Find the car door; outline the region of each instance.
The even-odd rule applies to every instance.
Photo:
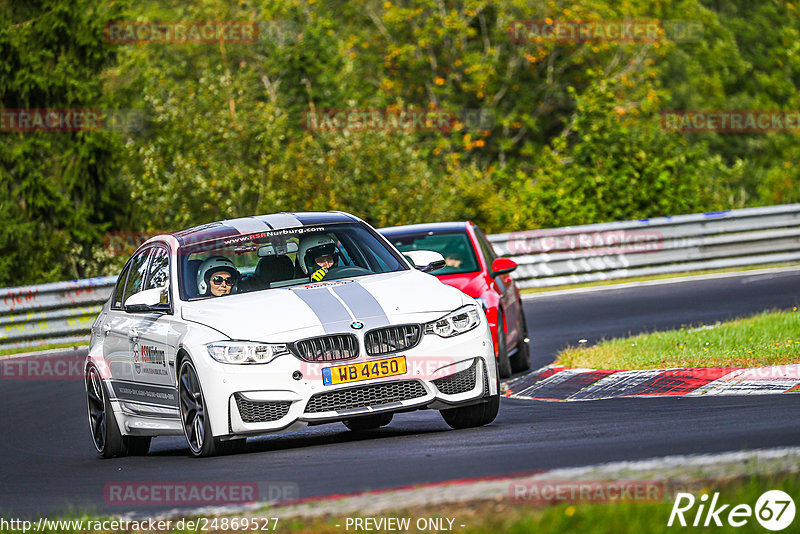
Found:
[[[110,368],[111,372],[112,383],[116,393],[118,384],[122,381],[133,381],[133,368],[131,358],[129,342],[129,333],[132,326],[133,318],[124,311],[124,303],[127,298],[140,290],[148,265],[150,250],[143,250],[135,253],[123,270],[117,282],[111,304],[108,312],[101,327],[103,338],[103,349],[104,357]]]
[[[177,399],[174,388],[175,380],[174,362],[177,350],[178,336],[174,328],[174,316],[171,312],[140,312],[129,314],[133,317],[129,334],[129,343],[132,357],[134,380],[141,385],[138,390],[148,396],[147,403],[156,408],[177,408]],[[170,278],[170,254],[165,244],[153,245],[148,268],[142,286],[142,290],[163,288],[162,303],[168,304],[172,310],[172,286]]]
[[[494,279],[494,289],[499,293],[500,297],[501,305],[505,315],[506,331],[506,342],[508,347],[516,347],[519,337],[520,303],[518,291],[513,279],[509,274],[496,276]],[[479,228],[475,228],[475,234],[487,267],[491,271],[492,262],[498,257],[497,256],[491,244]]]

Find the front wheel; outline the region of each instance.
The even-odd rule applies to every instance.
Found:
[[[220,441],[213,436],[207,414],[205,401],[196,371],[191,362],[187,358],[180,365],[178,388],[180,403],[180,414],[185,437],[189,446],[192,455],[196,457],[215,456],[218,452]]]
[[[520,325],[517,346],[517,351],[510,360],[512,372],[522,372],[530,369],[530,338],[529,340],[527,325],[524,313],[522,309],[522,303],[520,303]]]
[[[441,410],[440,412],[444,420],[451,428],[456,429],[470,428],[487,425],[494,421],[499,411],[500,397],[500,385],[499,376],[496,381],[497,387],[497,394],[488,396],[483,403]]]
[[[117,424],[112,407],[98,370],[93,364],[87,368],[86,377],[86,386],[89,424],[94,446],[97,452],[104,458],[110,458],[118,456],[123,456],[127,453],[126,440],[122,435]]]
[[[498,306],[497,335],[498,342],[497,359],[498,373],[500,378],[507,378],[511,376],[512,372],[511,364],[507,349],[504,322],[504,315],[501,309]]]
[[[479,404],[461,407],[445,409],[440,412],[445,422],[453,429],[459,429],[476,427],[486,425],[494,421],[499,411],[500,394],[490,396],[486,401]]]

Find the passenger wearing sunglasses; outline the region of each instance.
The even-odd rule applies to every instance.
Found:
[[[214,256],[204,261],[200,266],[198,270],[198,291],[201,296],[220,296],[235,293],[236,285],[240,278],[240,274],[232,262],[227,258],[223,256]]]

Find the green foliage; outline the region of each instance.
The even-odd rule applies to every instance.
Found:
[[[776,0],[716,2],[696,0],[610,2],[439,0],[274,0],[113,3],[15,0],[0,7],[9,23],[0,32],[0,93],[4,107],[104,107],[137,110],[147,119],[139,132],[3,133],[0,246],[12,251],[0,260],[0,286],[21,266],[28,280],[42,281],[114,271],[102,251],[102,231],[170,231],[213,220],[266,212],[339,209],[353,212],[378,226],[441,220],[471,219],[492,232],[587,223],[799,201],[797,144],[795,134],[675,134],[661,129],[660,112],[669,109],[800,109],[800,24],[796,6]],[[568,41],[511,38],[515,20],[676,20],[701,26],[702,34],[686,40],[669,33],[654,42]],[[103,40],[102,27],[108,20],[169,21],[237,20],[259,22],[260,32],[256,43],[114,45]],[[320,130],[308,127],[307,115],[333,109],[438,111],[452,114],[447,128],[413,130]]]
[[[111,133],[102,131],[78,132],[0,132],[0,249],[0,284],[5,286],[94,275],[99,267],[95,259],[95,247],[102,242],[102,233],[125,207],[125,186],[115,175],[119,144]],[[5,23],[0,31],[0,100],[4,109],[99,109],[102,93],[98,75],[113,59],[113,51],[102,42],[103,22],[114,13],[91,2],[68,2],[53,0],[40,2],[18,1],[4,2],[0,8]]]

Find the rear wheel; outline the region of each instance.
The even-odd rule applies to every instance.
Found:
[[[530,338],[529,340],[527,325],[522,307],[522,303],[520,303],[520,322],[519,335],[517,345],[517,351],[510,360],[512,372],[521,372],[530,369]]]
[[[362,431],[375,429],[387,425],[392,421],[393,415],[392,413],[383,413],[379,414],[370,415],[344,420],[343,423],[347,428],[353,431]]]
[[[136,456],[145,456],[149,451],[151,443],[151,437],[133,436],[129,436],[124,438],[127,444],[127,451],[129,455]]]
[[[498,343],[497,360],[498,372],[500,378],[507,378],[511,376],[512,372],[511,364],[508,354],[506,343],[504,323],[504,315],[501,309],[498,306],[497,335]]]
[[[96,451],[104,458],[110,458],[118,456],[123,456],[127,453],[126,440],[122,435],[117,424],[112,407],[98,370],[93,364],[87,368],[86,377],[86,385],[89,423],[91,434]]]
[[[211,431],[210,424],[207,414],[205,401],[197,374],[190,360],[184,359],[180,366],[178,386],[180,403],[180,414],[186,440],[193,456],[198,457],[214,456],[219,452],[220,440],[214,437]]]

